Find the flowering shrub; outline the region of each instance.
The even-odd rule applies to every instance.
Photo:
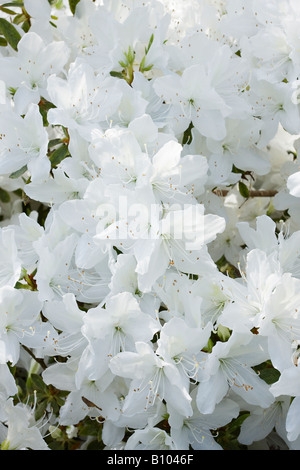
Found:
[[[0,1],[0,438],[1,449],[64,450],[165,450],[217,450],[280,449],[300,450],[300,168],[298,158],[300,128],[299,85],[300,45],[300,3],[296,0],[55,0]]]

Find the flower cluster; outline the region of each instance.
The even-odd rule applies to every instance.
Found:
[[[298,157],[300,130],[300,3],[296,0],[44,0],[0,1],[0,449],[67,450],[101,449],[238,450],[259,448],[300,450],[300,167]]]

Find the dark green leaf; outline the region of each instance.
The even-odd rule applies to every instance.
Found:
[[[17,51],[18,42],[20,41],[21,37],[21,36],[14,26],[5,19],[4,18],[0,18],[0,33],[5,37],[7,41],[13,49]]]
[[[232,172],[238,174],[242,174],[243,172],[242,170],[238,168],[234,165],[233,164],[232,171]]]
[[[70,9],[74,16],[76,9],[76,7],[80,0],[69,0],[69,3]]]
[[[31,378],[32,385],[35,389],[43,392],[47,394],[48,394],[48,388],[47,386],[42,379],[38,374],[33,374],[29,377]]]
[[[57,165],[69,155],[68,146],[64,144],[55,150],[54,151],[50,156],[49,158],[51,162],[52,168],[56,167]]]
[[[21,282],[17,281],[14,287],[16,289],[24,289],[31,290],[31,287],[27,284],[19,283]]]
[[[194,126],[191,121],[189,126],[185,131],[183,135],[182,144],[183,145],[187,144],[188,146],[191,143],[192,139],[192,130]]]
[[[111,76],[122,79],[124,78],[124,74],[123,76],[122,72],[115,71],[111,71],[110,74]]]
[[[9,193],[5,190],[1,188],[0,189],[0,200],[4,203],[9,203],[10,201],[10,197]]]
[[[38,420],[42,418],[45,414],[47,408],[48,402],[47,404],[47,399],[40,400],[36,408],[35,415],[35,419]]]
[[[64,443],[59,441],[51,441],[48,445],[51,450],[55,450],[56,451],[61,450],[59,451],[64,450],[65,450],[64,447]]]
[[[277,369],[273,368],[266,368],[262,370],[261,370],[258,376],[268,384],[270,385],[278,381],[279,377],[280,377],[280,373]]]
[[[54,147],[55,146],[61,143],[62,142],[60,138],[58,138],[50,140],[48,144],[48,148]]]
[[[0,46],[5,47],[8,45],[7,40],[5,38],[1,37],[0,38]]]
[[[15,15],[16,13],[16,12],[12,10],[7,8],[2,5],[1,7],[0,5],[0,11],[1,11],[10,15]]]
[[[29,19],[26,19],[23,23],[21,27],[24,32],[28,32],[31,26],[31,23]]]
[[[249,191],[248,187],[244,184],[245,183],[239,182],[239,191],[242,196],[247,199],[248,197],[249,199]]]
[[[95,422],[92,422],[84,424],[80,429],[80,436],[89,436],[98,437],[99,425],[96,420]]]
[[[87,450],[91,451],[96,450],[103,450],[104,446],[104,445],[97,440],[94,440],[90,442],[87,447]]]
[[[50,109],[55,108],[55,105],[42,97],[39,103],[39,109],[43,119],[43,124],[44,126],[48,126],[49,124],[47,120],[47,114],[49,110]]]
[[[16,1],[14,2],[8,2],[1,5],[4,7],[22,7],[24,6],[23,1]]]

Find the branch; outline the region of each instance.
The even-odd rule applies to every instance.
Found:
[[[274,197],[277,193],[278,195],[278,191],[274,190],[249,190],[249,197]],[[230,191],[228,190],[224,190],[216,189],[212,192],[218,196],[222,197],[226,197]]]
[[[44,359],[36,358],[34,354],[27,346],[23,345],[22,344],[23,349],[40,365],[44,370],[48,368],[43,360]]]

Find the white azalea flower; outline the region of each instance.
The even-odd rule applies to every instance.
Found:
[[[79,365],[79,369],[83,368],[85,375],[89,369],[89,375],[90,379],[97,380],[108,370],[110,359],[122,351],[132,351],[136,341],[150,341],[153,337],[160,329],[160,323],[149,315],[141,311],[138,303],[134,296],[128,292],[123,292],[108,298],[105,303],[105,308],[97,307],[88,311],[84,318],[84,323],[82,327],[82,333],[90,344],[84,353],[84,358]]]
[[[155,353],[150,345],[144,342],[136,342],[136,352],[126,351],[120,353],[112,358],[109,365],[110,369],[113,373],[122,377],[131,379],[130,389],[128,394],[125,399],[123,410],[124,414],[132,415],[143,409],[146,411],[153,406],[156,402],[164,399],[172,406],[177,409],[179,413],[186,417],[192,416],[191,399],[189,393],[187,381],[179,372],[176,366],[170,362],[163,360]]]
[[[50,169],[50,162],[47,156],[48,138],[47,132],[43,126],[42,117],[36,104],[30,104],[27,112],[24,118],[20,117],[17,113],[12,110],[6,114],[1,113],[0,118],[1,124],[3,131],[0,142],[0,174],[9,174],[18,171],[27,165],[33,181],[35,182],[48,176]]]
[[[69,54],[69,49],[63,41],[53,41],[48,44],[35,32],[30,31],[22,37],[18,44],[18,53],[16,57],[2,58],[0,77],[4,79],[8,86],[17,89],[14,98],[15,106],[19,114],[25,114],[31,103],[39,104],[40,98],[50,99],[47,90],[47,78],[54,73],[60,73],[68,60]]]
[[[1,446],[1,450],[50,450],[44,439],[40,428],[39,430],[38,423],[34,421],[33,410],[27,406],[22,404],[14,405],[11,398],[5,403],[5,409],[6,415],[5,424],[7,427],[7,432],[5,440],[2,441]]]
[[[225,396],[230,388],[234,393],[241,397],[248,403],[252,405],[258,405],[265,408],[269,407],[274,400],[268,386],[251,367],[265,361],[269,357],[264,344],[260,337],[256,337],[250,334],[234,334],[234,332],[226,343],[219,342],[215,345],[211,353],[207,355],[206,361],[202,364],[203,377],[198,386],[197,396],[196,400],[199,411],[205,414],[212,413],[217,405]]]
[[[59,124],[71,129],[77,130],[81,136],[88,140],[93,129],[101,129],[100,123],[108,121],[110,117],[117,108],[120,102],[122,95],[116,87],[116,83],[112,78],[102,79],[102,77],[96,76],[93,69],[86,63],[77,60],[70,65],[67,78],[61,78],[54,74],[48,78],[47,89],[51,102],[57,107],[48,111],[48,120],[50,124]]]
[[[40,314],[42,303],[39,301],[37,293],[27,290],[23,292],[8,286],[0,288],[0,309],[1,313],[0,322],[0,359],[1,365],[10,362],[13,366],[18,362],[20,355],[20,348],[22,344],[28,347],[37,348],[43,344],[43,340],[48,338],[52,327],[41,322]]]

